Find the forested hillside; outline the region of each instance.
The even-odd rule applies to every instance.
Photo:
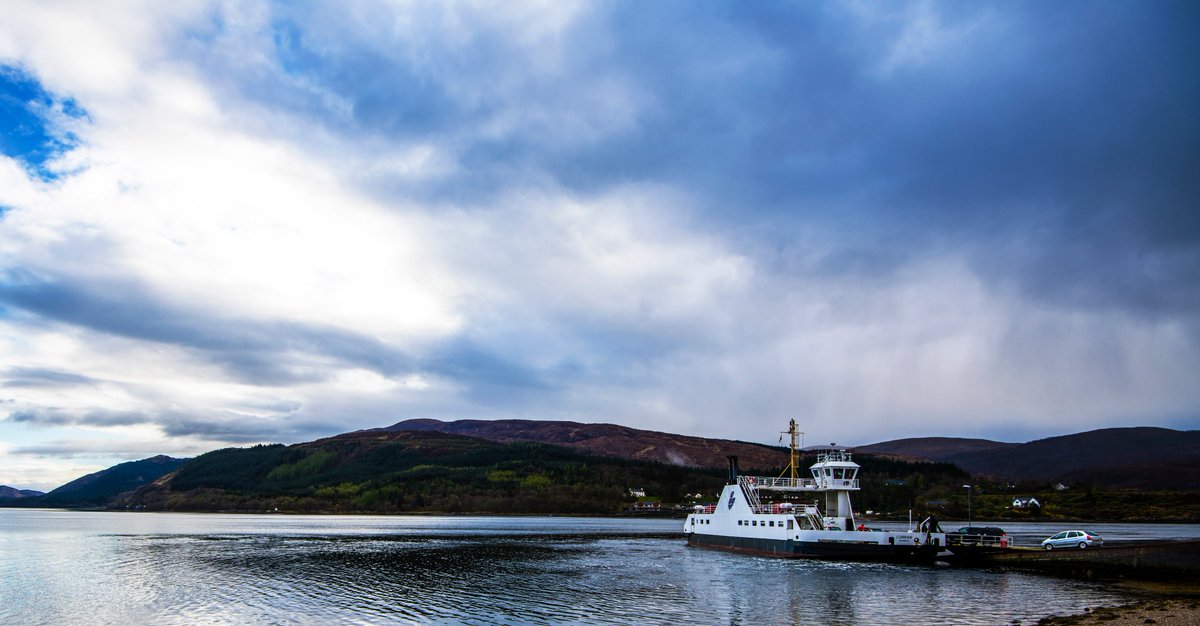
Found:
[[[691,494],[715,494],[724,480],[720,471],[579,454],[566,448],[525,442],[502,444],[436,432],[391,432],[375,431],[349,434],[293,446],[276,445],[225,449],[201,455],[173,475],[118,502],[118,506],[174,510],[254,510],[362,512],[617,513],[633,502],[628,492],[636,487],[664,502],[688,502]]]

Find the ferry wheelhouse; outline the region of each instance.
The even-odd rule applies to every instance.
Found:
[[[716,504],[696,506],[683,523],[689,545],[786,557],[928,562],[946,545],[946,534],[912,529],[905,531],[877,531],[857,524],[851,501],[851,492],[859,490],[858,471],[860,467],[846,450],[830,449],[817,452],[817,462],[810,467],[810,478],[798,477],[797,427],[793,419],[789,427],[791,456],[789,466],[780,477],[746,476],[738,474],[737,457],[729,456],[729,477]]]

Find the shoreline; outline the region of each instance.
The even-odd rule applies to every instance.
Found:
[[[1053,616],[1042,618],[1036,623],[1040,626],[1130,626],[1148,624],[1157,624],[1165,626],[1193,626],[1200,623],[1200,598],[1156,598],[1138,600],[1130,604],[1116,607],[1103,607],[1080,614],[1067,616]]]
[[[1047,616],[1036,622],[1040,626],[1128,626],[1150,624],[1166,626],[1189,626],[1200,624],[1200,583],[1159,583],[1139,581],[1123,581],[1110,584],[1115,589],[1129,593],[1132,601],[1124,605],[1086,609],[1084,613],[1062,616]]]

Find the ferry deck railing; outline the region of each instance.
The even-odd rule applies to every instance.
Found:
[[[990,547],[1011,547],[1014,545],[1011,536],[1005,535],[966,534],[949,532],[945,533],[947,546],[967,546]]]
[[[757,493],[757,489],[755,485],[756,477],[744,476],[738,476],[738,484],[742,487],[742,491],[746,494],[747,502],[751,509],[757,511],[762,505]]]
[[[858,479],[843,479],[823,478],[819,481],[809,478],[800,478],[796,479],[755,476],[745,476],[738,479],[754,489],[765,490],[796,491],[815,491],[829,489],[859,489],[860,484]]]

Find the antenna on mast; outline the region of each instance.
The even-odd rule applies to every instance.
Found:
[[[799,435],[802,441],[803,432],[798,431],[796,421],[792,418],[789,422],[789,428],[786,432],[790,437],[789,447],[790,451],[789,461],[789,465],[785,472],[790,471],[790,477],[794,482],[798,477],[798,457],[797,436]]]

